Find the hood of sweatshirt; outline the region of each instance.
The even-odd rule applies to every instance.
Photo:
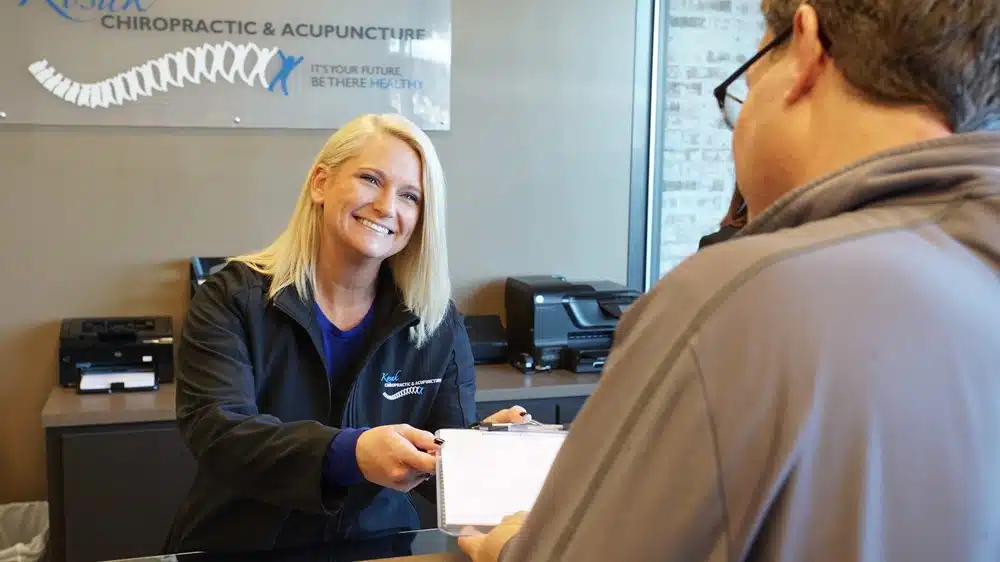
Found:
[[[896,149],[877,153],[815,180],[786,194],[745,226],[735,237],[772,232],[831,217],[865,207],[907,203],[912,205],[915,199],[925,199],[929,203],[1000,192],[1000,132],[983,131],[953,135],[948,137],[909,145]]]

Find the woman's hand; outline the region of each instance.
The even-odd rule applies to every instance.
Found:
[[[501,523],[487,534],[463,536],[458,539],[458,545],[469,557],[474,562],[495,562],[499,560],[500,553],[509,540],[521,529],[527,516],[527,512],[520,512],[504,518]]]
[[[482,423],[490,423],[497,424],[502,423],[517,424],[526,423],[532,419],[530,414],[521,406],[516,405],[497,412],[484,419]]]
[[[408,492],[426,479],[435,472],[436,461],[434,454],[440,447],[433,434],[402,424],[377,427],[364,431],[358,439],[355,453],[359,469],[368,481],[385,487],[404,492]]]

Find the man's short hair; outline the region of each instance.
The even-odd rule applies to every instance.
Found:
[[[872,102],[893,106],[913,105],[930,107],[941,113],[953,131],[958,132],[995,127],[1000,119],[1000,0],[808,0],[816,11],[820,27],[831,41],[830,55],[847,82]],[[762,0],[761,5],[765,21],[773,33],[781,33],[792,25],[794,13],[804,0]]]

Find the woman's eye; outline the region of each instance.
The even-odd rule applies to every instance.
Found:
[[[413,202],[419,202],[419,199],[415,194],[411,193],[405,193],[404,196],[405,197],[409,199]]]
[[[378,185],[378,178],[370,174],[361,174],[361,178],[365,181],[366,181],[375,185]]]

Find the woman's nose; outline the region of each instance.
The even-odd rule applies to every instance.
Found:
[[[394,214],[395,200],[394,190],[388,187],[386,187],[380,191],[379,195],[373,203],[374,209],[382,216],[391,216]]]

